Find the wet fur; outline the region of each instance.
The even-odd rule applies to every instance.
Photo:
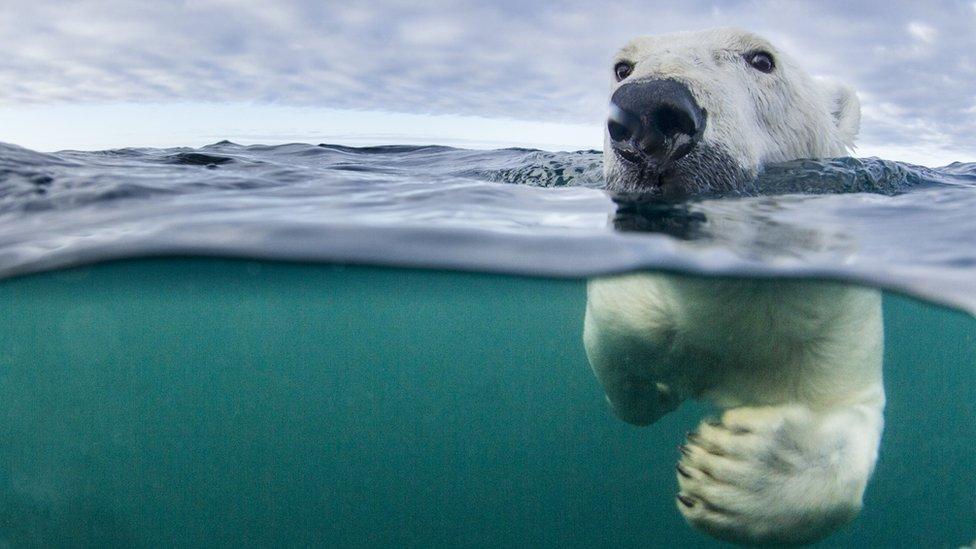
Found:
[[[694,157],[678,164],[672,181],[664,185],[693,194],[705,190],[735,189],[758,174],[763,165],[800,158],[844,156],[852,146],[860,125],[860,109],[856,94],[848,87],[827,80],[810,78],[789,56],[761,37],[738,29],[715,29],[710,31],[641,37],[633,40],[620,50],[611,65],[624,61],[634,64],[633,72],[621,82],[613,82],[610,95],[622,84],[652,79],[673,79],[687,86],[698,104],[708,114],[708,123]],[[605,172],[608,190],[631,191],[645,183],[645,190],[656,192],[641,178],[640,169],[611,152],[609,133],[605,131]],[[748,66],[742,55],[755,50],[769,51],[776,59],[776,69],[769,75]]]

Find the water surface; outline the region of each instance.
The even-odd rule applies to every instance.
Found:
[[[801,160],[772,168],[740,196],[702,197],[676,204],[629,204],[629,197],[618,197],[622,207],[601,191],[601,153],[591,151],[555,153],[521,149],[477,151],[439,147],[398,146],[353,148],[331,145],[242,146],[225,141],[199,149],[140,149],[44,154],[0,144],[0,277],[121,257],[192,254],[455,269],[577,278],[648,267],[719,275],[812,276],[854,281],[901,291],[976,312],[976,164],[957,163],[935,170],[876,159]]]

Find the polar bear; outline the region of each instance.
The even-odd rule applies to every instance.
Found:
[[[742,543],[804,543],[819,540],[858,514],[865,488],[874,467],[883,426],[884,391],[882,380],[883,326],[879,291],[825,281],[722,279],[642,273],[589,281],[584,333],[586,354],[616,416],[637,425],[648,425],[690,398],[707,399],[724,409],[720,419],[703,421],[679,448],[677,508],[692,525],[716,537]],[[614,81],[605,139],[604,163],[608,191],[662,198],[740,187],[770,162],[848,154],[859,127],[859,103],[851,88],[807,76],[791,59],[759,36],[733,28],[634,39],[618,53],[613,66]]]

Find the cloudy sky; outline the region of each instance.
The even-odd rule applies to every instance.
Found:
[[[438,142],[463,146],[533,145],[548,148],[600,148],[610,60],[616,48],[635,35],[733,25],[761,33],[795,56],[813,74],[835,77],[858,88],[864,111],[859,153],[935,164],[976,158],[976,2],[916,2],[654,1],[535,2],[528,0],[481,2],[452,1],[207,0],[0,0],[0,140],[40,149],[199,145],[225,138],[241,142],[328,141],[353,144],[384,142]]]

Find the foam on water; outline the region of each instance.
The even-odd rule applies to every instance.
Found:
[[[820,277],[858,282],[907,293],[976,313],[976,164],[958,163],[935,169],[876,159],[803,160],[769,167],[760,179],[735,196],[700,197],[679,203],[647,202],[638,197],[609,196],[602,191],[601,155],[598,151],[552,152],[522,149],[479,151],[437,147],[394,146],[355,148],[333,145],[244,146],[223,142],[197,149],[132,149],[44,154],[0,143],[0,277],[121,258],[168,255],[204,255],[454,269],[576,278],[647,268],[717,275],[771,277]]]

